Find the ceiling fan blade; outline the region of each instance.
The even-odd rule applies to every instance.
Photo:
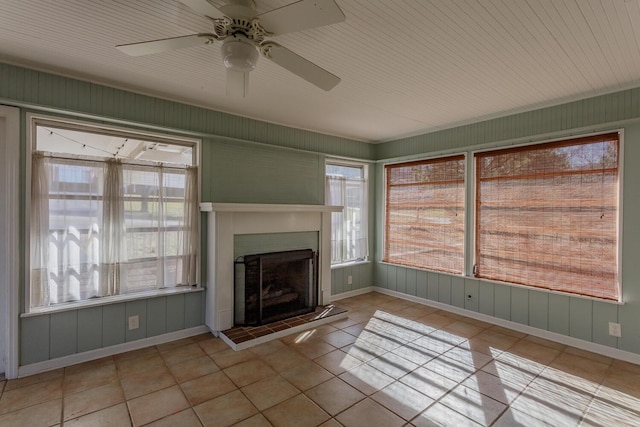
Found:
[[[301,0],[296,2],[262,14],[257,16],[260,20],[260,25],[268,32],[274,35],[283,34],[336,23],[343,22],[346,18],[340,7],[336,4],[335,0]]]
[[[128,44],[115,46],[122,52],[131,56],[138,56],[158,53],[166,51],[184,48],[191,47],[203,44],[212,43],[214,39],[210,34],[196,34],[192,35],[155,40]]]
[[[322,89],[328,91],[337,85],[342,79],[325,70],[317,65],[286,48],[272,42],[262,45],[262,51],[264,56],[282,67]]]
[[[215,19],[219,19],[224,18],[224,14],[218,9],[206,0],[178,0],[183,4],[202,15]]]
[[[227,69],[226,78],[226,96],[238,97],[245,98],[248,94],[249,72],[244,72]]]

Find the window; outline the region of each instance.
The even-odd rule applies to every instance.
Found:
[[[31,253],[30,308],[37,308],[68,302],[195,284],[198,232],[198,201],[197,170],[194,165],[193,142],[166,139],[148,140],[139,135],[38,119],[34,119],[35,150],[32,155],[31,170]]]
[[[368,223],[367,170],[366,165],[359,164],[326,162],[326,185],[325,196],[327,205],[344,206],[343,212],[332,212],[332,264],[336,264],[366,260],[368,256]]]
[[[486,152],[476,154],[476,195],[477,199],[475,273],[477,277],[613,300],[620,299],[618,272],[618,225],[619,133],[609,134]]]
[[[464,270],[465,176],[465,156],[459,155],[449,157],[386,165],[386,191],[385,242],[384,261],[408,266],[458,274],[462,274]]]

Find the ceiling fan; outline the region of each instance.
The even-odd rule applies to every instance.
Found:
[[[194,11],[212,20],[214,29],[212,33],[203,33],[115,46],[121,51],[133,57],[222,41],[221,51],[227,74],[227,95],[246,97],[248,88],[249,74],[255,67],[260,54],[271,61],[324,90],[329,91],[340,82],[340,78],[277,43],[266,39],[266,37],[299,31],[345,21],[345,16],[334,0],[303,0],[257,15],[254,0],[228,0],[228,3],[218,8],[214,6],[206,0],[178,0]]]

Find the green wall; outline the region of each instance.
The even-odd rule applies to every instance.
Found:
[[[21,163],[26,166],[26,114],[30,112],[91,121],[202,139],[201,160],[201,200],[205,202],[324,204],[324,160],[327,155],[366,160],[373,160],[374,147],[369,144],[235,116],[20,67],[0,63],[0,104],[15,106],[21,109]],[[192,292],[187,294],[163,296],[21,318],[19,325],[20,366],[26,365],[200,326],[204,321],[204,292]],[[133,331],[126,329],[127,317],[134,314],[140,315],[140,328]],[[21,180],[21,193],[25,195],[26,169],[23,165]],[[206,259],[206,239],[202,239],[201,259]],[[20,283],[24,283],[24,260],[22,258]],[[206,263],[201,262],[202,278],[206,277]],[[206,236],[206,222],[203,214],[202,235]],[[22,199],[21,212],[24,218],[25,203]],[[372,264],[368,264],[368,276],[370,281]],[[21,241],[21,253],[25,244]]]
[[[339,294],[374,285],[573,337],[640,354],[640,264],[635,259],[640,251],[640,231],[635,218],[640,217],[640,169],[633,167],[640,159],[640,88],[376,145],[271,124],[15,66],[0,63],[0,103],[20,107],[22,114],[22,163],[25,164],[26,142],[24,134],[25,114],[30,111],[200,138],[203,142],[201,164],[201,200],[208,202],[322,204],[324,199],[324,161],[328,155],[379,163],[370,171],[371,182],[370,245],[373,262],[332,269],[332,293]],[[451,152],[469,152],[477,146],[500,146],[624,127],[624,208],[622,273],[624,306],[514,287],[468,278],[404,268],[381,263],[383,194],[382,169],[385,161],[429,156]],[[21,366],[33,363],[202,325],[204,301],[202,291],[187,294],[158,297],[25,318],[20,320],[20,348]],[[134,331],[125,330],[127,315],[140,313],[141,329]],[[610,337],[606,331],[609,320],[622,323],[622,339]],[[206,263],[201,263],[203,278],[206,274]],[[24,263],[22,259],[21,284],[24,280]],[[206,236],[206,224],[203,220],[202,236]],[[202,259],[206,259],[204,238]],[[20,210],[24,215],[24,200]],[[24,191],[24,172],[21,185]]]
[[[640,252],[640,229],[637,222],[640,214],[640,168],[635,167],[640,161],[640,89],[634,89],[552,107],[377,145],[376,153],[379,160],[375,175],[377,224],[377,235],[382,237],[384,204],[383,170],[385,161],[407,158],[422,158],[447,153],[465,153],[472,160],[472,151],[479,148],[498,147],[613,129],[624,129],[623,177],[622,272],[622,286],[624,305],[512,286],[466,277],[435,273],[381,263],[383,248],[381,242],[377,246],[374,283],[383,288],[465,309],[591,342],[640,354],[640,264],[637,259]],[[471,164],[469,160],[467,179],[467,206],[473,206]],[[623,337],[617,338],[608,335],[608,322],[620,322]],[[466,248],[468,254],[472,254],[471,235],[468,230]],[[472,216],[467,214],[466,229],[472,231]],[[467,261],[467,272],[471,267],[471,257]]]

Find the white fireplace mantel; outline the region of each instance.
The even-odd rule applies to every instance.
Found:
[[[200,211],[208,213],[207,253],[207,279],[205,323],[214,334],[232,327],[234,323],[234,236],[245,234],[276,233],[314,231],[319,232],[319,287],[318,303],[322,305],[329,304],[331,295],[331,256],[330,252],[331,234],[331,212],[342,212],[343,206],[278,204],[211,203],[200,203]]]

